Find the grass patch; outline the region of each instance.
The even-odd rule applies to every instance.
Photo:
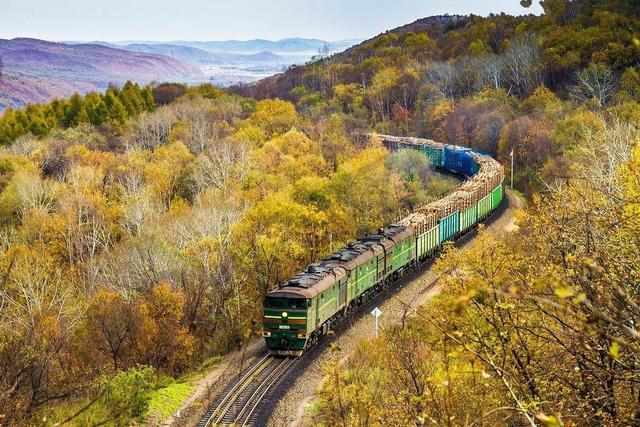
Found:
[[[171,382],[164,387],[157,389],[152,393],[147,414],[147,419],[153,419],[160,422],[166,419],[175,413],[182,405],[187,398],[194,392],[196,385],[189,382]]]
[[[137,416],[138,420],[144,420],[153,425],[161,423],[174,414],[195,391],[197,387],[198,380],[214,368],[222,360],[222,356],[215,356],[206,360],[194,370],[176,379],[166,376],[153,376],[149,378],[151,388],[146,391],[145,401],[148,398],[148,405],[142,416]],[[46,426],[53,426],[73,416],[91,402],[85,397],[78,398],[43,406],[33,417],[30,424]],[[100,399],[82,411],[68,424],[72,426],[78,426],[93,425],[106,422],[106,425],[133,425],[132,423],[115,420],[111,420],[114,408]],[[124,388],[120,384],[116,389],[120,391]],[[125,398],[130,401],[130,396]]]
[[[197,386],[196,381],[202,377],[223,359],[221,356],[213,356],[205,361],[195,370],[175,380],[169,377],[165,377],[158,380],[158,385],[155,391],[152,393],[146,418],[149,421],[161,422],[173,415],[194,392]]]

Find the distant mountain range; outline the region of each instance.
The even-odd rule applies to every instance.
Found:
[[[317,39],[295,38],[281,39],[283,40],[274,41],[258,39],[243,41],[236,40],[220,41],[175,41],[163,43],[150,41],[128,41],[118,42],[111,44],[120,47],[134,44],[157,45],[174,45],[191,47],[213,52],[241,53],[246,54],[263,52],[266,51],[281,55],[284,54],[297,54],[309,56],[316,54],[322,49],[326,47],[332,52],[339,52],[361,42],[362,40],[351,39],[329,42]]]
[[[255,53],[236,53],[217,51],[212,51],[184,45],[135,43],[126,45],[120,45],[109,43],[108,46],[129,51],[166,55],[191,64],[200,66],[205,65],[251,64],[288,64],[309,59],[304,55],[290,55],[284,56],[278,55],[269,51],[263,51]],[[102,42],[96,42],[96,44],[105,44]]]
[[[28,38],[17,38],[12,40],[0,40],[0,111],[10,107],[19,108],[28,103],[44,103],[54,98],[67,97],[76,92],[103,91],[111,84],[119,85],[129,80],[143,84],[153,81],[194,82],[208,81],[222,85],[253,81],[278,73],[289,65],[304,63],[321,50],[331,52],[341,51],[355,44],[354,39],[328,43],[321,40],[296,38],[273,41],[259,39],[246,41],[184,41],[165,43],[148,41],[140,42],[75,42],[57,43]]]

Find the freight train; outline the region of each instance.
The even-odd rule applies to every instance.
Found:
[[[445,242],[454,240],[488,217],[502,202],[504,195],[504,167],[490,156],[463,147],[441,144],[430,140],[376,135],[389,150],[414,149],[424,153],[435,167],[460,175],[467,178],[460,187],[443,198],[419,207],[403,216],[396,223],[384,227],[377,233],[360,238],[321,261],[311,264],[276,290],[268,293],[264,299],[263,335],[270,353],[276,355],[299,356],[308,348],[314,345],[343,317],[363,304],[381,290],[436,254]]]

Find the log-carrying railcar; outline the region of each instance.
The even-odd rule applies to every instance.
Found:
[[[429,140],[377,135],[390,150],[415,149],[425,153],[435,167],[445,169],[468,178],[460,188],[441,199],[417,208],[394,224],[382,228],[378,233],[360,238],[321,261],[310,265],[278,289],[268,293],[264,301],[263,334],[270,353],[281,355],[301,355],[305,349],[313,345],[345,315],[365,302],[374,294],[435,254],[446,241],[454,240],[483,220],[501,204],[504,193],[504,169],[498,162],[486,155],[461,147],[440,144]]]

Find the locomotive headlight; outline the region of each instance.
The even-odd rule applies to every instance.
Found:
[[[283,318],[287,318],[288,317],[288,313],[287,312],[283,312],[282,315]]]
[[[271,337],[271,332],[269,331],[263,331],[263,338],[264,336],[266,338]]]

